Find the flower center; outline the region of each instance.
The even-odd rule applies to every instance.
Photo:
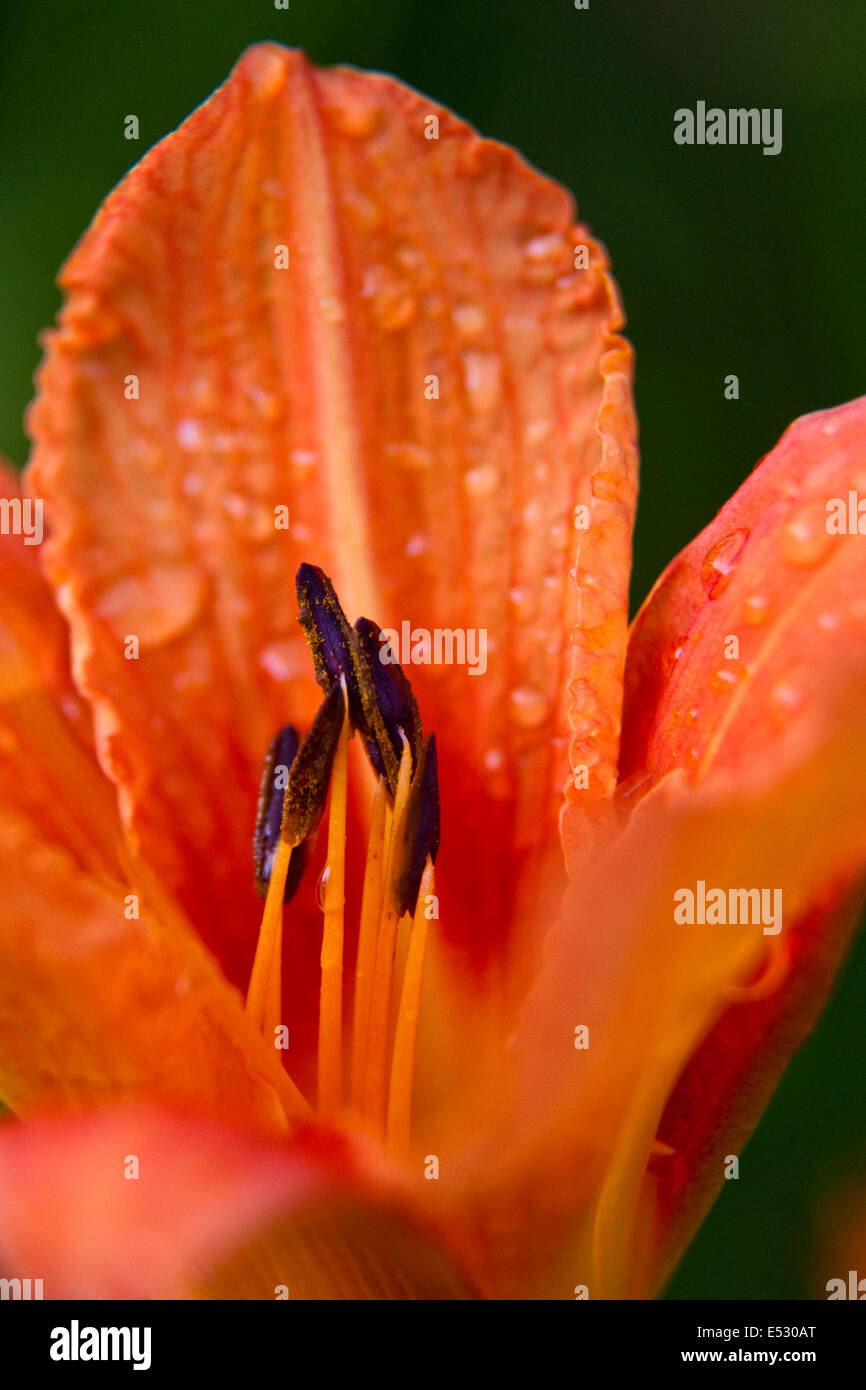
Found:
[[[416,1037],[429,911],[434,889],[434,864],[439,842],[439,801],[435,735],[425,738],[411,685],[389,649],[380,645],[378,625],[363,617],[350,627],[330,581],[320,569],[304,563],[297,574],[299,617],[311,650],[316,676],[326,695],[304,739],[288,724],[276,734],[268,751],[262,781],[254,843],[256,887],[265,905],[246,1003],[247,1012],[269,1042],[280,1033],[283,911],[298,886],[311,840],[323,815],[329,787],[327,862],[321,879],[323,919],[318,1048],[318,1111],[327,1117],[348,1109],[396,1155],[404,1156],[409,1146]],[[343,1048],[343,959],[348,762],[347,742],[357,730],[379,780],[374,794],[361,902],[351,1038]],[[400,981],[395,976],[396,945],[403,921],[409,941]]]

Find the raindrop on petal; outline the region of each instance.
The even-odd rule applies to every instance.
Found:
[[[700,573],[701,582],[708,597],[715,600],[727,586],[738,564],[749,535],[748,529],[741,528],[724,537],[710,549],[704,559]]]
[[[510,714],[513,722],[524,728],[535,728],[545,720],[548,712],[548,700],[542,691],[527,685],[521,685],[510,692]]]
[[[834,539],[827,530],[827,520],[825,504],[813,502],[803,507],[788,521],[782,533],[781,542],[782,553],[789,562],[799,567],[812,568],[826,558]]]

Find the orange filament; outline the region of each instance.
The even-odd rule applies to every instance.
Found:
[[[353,1108],[360,1113],[362,1107],[370,1005],[375,964],[378,929],[382,905],[386,845],[392,819],[384,779],[380,779],[374,797],[363,888],[356,969],[352,1047],[351,1098]]]
[[[379,781],[373,801],[359,927],[351,1053],[351,1105],[357,1117],[386,1141],[390,1152],[401,1157],[408,1154],[416,1041],[428,926],[425,909],[433,888],[433,864],[427,859],[413,918],[405,914],[409,937],[397,1015],[389,1082],[389,1049],[397,938],[401,920],[392,879],[397,838],[403,832],[412,773],[412,751],[405,736],[393,806],[383,777]],[[324,878],[318,1049],[318,1111],[331,1118],[344,1109],[343,1024],[343,974],[348,771],[348,739],[351,729],[344,686],[344,715],[331,772],[327,857]],[[281,1020],[281,963],[284,892],[294,846],[281,837],[275,853],[246,1004],[249,1017],[268,1042],[275,1039]],[[286,1084],[281,1097],[288,1116],[304,1112],[308,1105],[287,1073],[279,1067]]]
[[[386,857],[385,886],[377,939],[375,963],[371,990],[362,1099],[362,1113],[379,1133],[383,1133],[386,1114],[388,1042],[395,955],[399,918],[390,881],[394,843],[402,828],[412,771],[412,760],[410,747],[404,738]]]
[[[281,974],[283,901],[286,880],[293,847],[288,841],[280,839],[272,868],[246,1002],[246,1010],[254,1025],[268,1040],[273,1041],[281,1020]]]
[[[412,924],[404,974],[394,1041],[387,1120],[387,1146],[390,1153],[400,1160],[408,1157],[411,1120],[411,1106],[418,1019],[427,935],[427,903],[434,890],[434,873],[432,861],[428,857],[422,877]]]
[[[346,823],[347,819],[347,746],[349,723],[344,682],[344,717],[333,766],[330,797],[327,862],[328,872],[325,888],[323,935],[322,939],[318,1061],[318,1104],[321,1114],[330,1115],[340,1110],[343,1101],[342,1014],[343,941],[344,933]]]

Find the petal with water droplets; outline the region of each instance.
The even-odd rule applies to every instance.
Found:
[[[840,697],[862,718],[866,640],[866,536],[860,535],[856,499],[865,495],[866,397],[796,421],[713,522],[665,571],[634,623],[627,664],[622,773],[641,796],[675,766],[685,767],[698,785],[712,785],[720,776],[746,783],[755,772],[770,779],[813,747],[815,727],[830,718]],[[658,1134],[677,1154],[656,1166],[654,1198],[660,1233],[654,1261],[655,1279],[669,1272],[721,1185],[723,1157],[746,1141],[791,1055],[806,1037],[823,1005],[856,921],[857,878],[832,834],[844,811],[830,794],[815,809],[814,838],[830,829],[823,880],[798,906],[784,954],[724,1011],[685,1067],[667,1104]],[[853,736],[848,751],[856,774],[864,776],[859,739]],[[844,530],[831,523],[844,516]]]
[[[438,883],[451,904],[443,928],[464,955],[483,959],[510,933],[518,882],[535,856],[557,849],[557,817],[570,760],[589,781],[570,790],[562,829],[571,854],[608,820],[617,750],[636,463],[630,348],[616,335],[623,319],[604,251],[578,223],[570,197],[504,146],[481,138],[455,116],[385,75],[315,69],[297,52],[266,44],[247,51],[224,86],[132,170],[107,201],[61,274],[66,300],[58,329],[49,335],[30,424],[35,446],[30,479],[44,496],[52,533],[45,549],[46,569],[70,623],[77,678],[94,705],[101,760],[120,788],[122,810],[144,856],[168,884],[236,982],[245,982],[256,929],[247,858],[260,765],[271,736],[289,717],[303,729],[317,703],[289,595],[293,575],[305,559],[331,575],[350,617],[371,613],[384,625],[464,635],[476,659],[407,667],[426,726],[439,735],[444,825]],[[318,961],[312,917],[286,978],[295,1066],[314,1045]]]
[[[677,765],[698,779],[719,766],[736,768],[763,758],[774,759],[777,740],[796,738],[796,724],[818,706],[829,678],[859,653],[866,638],[866,605],[862,593],[866,568],[866,536],[831,531],[832,502],[848,499],[851,490],[866,497],[863,451],[866,434],[866,398],[797,420],[713,521],[668,567],[639,612],[630,635],[620,777],[649,774],[653,781]]]

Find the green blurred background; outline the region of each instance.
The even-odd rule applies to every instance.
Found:
[[[27,455],[21,420],[38,358],[36,335],[58,311],[55,274],[102,199],[128,166],[218,85],[247,44],[267,37],[302,47],[319,63],[343,62],[390,71],[453,108],[485,133],[509,142],[575,192],[582,215],[610,249],[637,354],[637,400],[641,426],[643,489],[637,532],[633,600],[639,602],[666,561],[706,523],[795,416],[847,400],[866,391],[866,4],[857,0],[728,0],[724,5],[681,0],[591,0],[588,11],[576,11],[572,0],[374,0],[293,0],[287,12],[267,0],[39,0],[5,0],[0,27],[0,450],[20,465]],[[821,1199],[850,1174],[866,1174],[865,943],[864,939],[848,965],[827,1015],[791,1068],[741,1163],[741,1179],[729,1183],[668,1291],[670,1297],[772,1298],[822,1296],[826,1272],[815,1261]],[[702,99],[709,105],[784,108],[783,153],[767,158],[758,147],[683,148],[673,144],[673,111]],[[123,139],[123,117],[132,112],[141,119],[137,146]],[[725,401],[722,381],[729,372],[739,376],[741,400]]]

